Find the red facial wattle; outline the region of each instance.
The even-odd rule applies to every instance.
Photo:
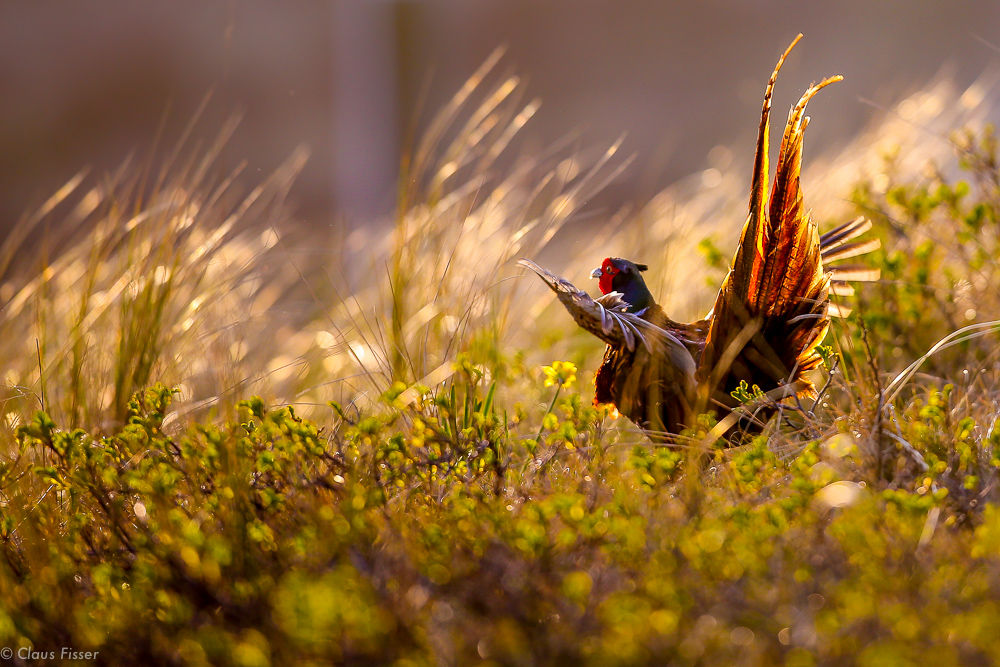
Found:
[[[612,284],[614,277],[620,270],[612,263],[610,259],[605,259],[601,268],[602,269],[599,281],[599,288],[604,295],[614,291]]]

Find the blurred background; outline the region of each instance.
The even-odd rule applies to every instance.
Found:
[[[312,154],[293,192],[298,218],[311,224],[368,224],[391,212],[402,149],[496,47],[507,45],[501,68],[527,78],[527,95],[543,104],[525,128],[522,150],[541,149],[569,136],[583,146],[606,146],[624,134],[623,153],[637,159],[602,195],[601,210],[646,201],[660,189],[710,164],[716,146],[738,146],[751,154],[764,84],[777,56],[800,30],[806,36],[785,68],[776,97],[776,109],[784,110],[812,80],[840,73],[847,80],[815,100],[809,150],[816,155],[843,145],[885,114],[896,100],[944,76],[961,91],[978,79],[990,80],[1000,68],[1000,3],[995,0],[891,0],[826,3],[779,0],[711,0],[695,3],[624,0],[402,0],[265,2],[261,0],[97,0],[86,3],[4,0],[0,7],[0,229],[7,231],[29,206],[37,205],[86,165],[98,174],[118,166],[131,153],[148,158],[158,135],[161,152],[173,146],[209,91],[212,96],[194,134],[210,138],[233,111],[244,117],[223,158],[231,164],[246,160],[250,173],[269,173],[303,143]]]

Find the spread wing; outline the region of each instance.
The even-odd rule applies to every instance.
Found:
[[[631,352],[635,350],[637,343],[641,343],[651,355],[666,354],[675,365],[691,377],[695,374],[695,363],[691,354],[679,339],[664,329],[642,318],[641,314],[626,312],[628,304],[622,300],[620,293],[614,292],[595,299],[565,279],[550,272],[527,259],[521,259],[518,263],[534,272],[550,287],[579,326],[614,347],[624,347]]]
[[[782,139],[769,205],[765,208],[765,193],[768,183],[768,140],[771,97],[777,74],[799,35],[779,60],[766,88],[756,150],[748,216],[732,267],[717,297],[705,349],[697,371],[705,407],[711,407],[709,401],[734,402],[729,395],[741,379],[759,386],[765,392],[785,382],[801,379],[802,373],[816,367],[821,360],[815,349],[829,327],[828,300],[831,277],[824,271],[818,229],[804,208],[799,184],[804,130],[809,120],[805,113],[806,104],[819,90],[843,77],[831,77],[809,88],[790,112]],[[815,389],[809,382],[802,393],[808,394]],[[844,237],[853,238],[851,230],[843,230]]]

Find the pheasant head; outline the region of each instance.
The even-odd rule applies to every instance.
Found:
[[[617,291],[629,306],[626,312],[636,313],[645,309],[654,304],[654,299],[640,273],[647,270],[648,266],[644,264],[638,264],[626,259],[618,258],[606,258],[599,267],[590,272],[591,278],[599,278],[599,288],[604,295]]]

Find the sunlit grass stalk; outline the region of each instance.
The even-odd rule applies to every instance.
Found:
[[[935,354],[950,347],[993,333],[1000,333],[1000,320],[992,320],[985,322],[975,323],[957,330],[940,339],[925,353],[915,360],[902,371],[897,374],[885,389],[887,395],[884,400],[887,405],[893,403],[905,385],[913,376],[922,364]]]

